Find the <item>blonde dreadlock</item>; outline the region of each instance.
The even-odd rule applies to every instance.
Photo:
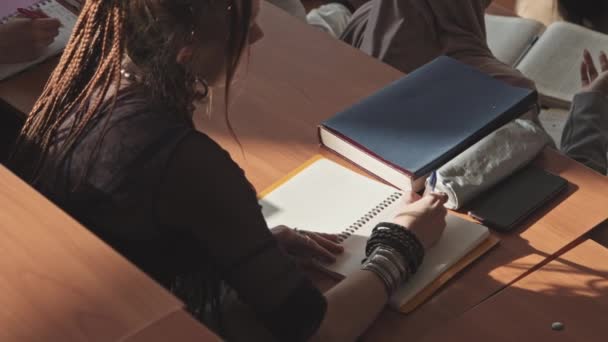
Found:
[[[103,98],[112,84],[119,85],[121,60],[125,49],[123,34],[125,10],[121,0],[92,0],[86,2],[62,57],[27,119],[18,141],[15,152],[27,155],[39,153],[40,157],[33,164],[25,165],[27,157],[16,160],[16,167],[22,169],[25,179],[32,180],[39,171],[59,127],[72,112],[87,99],[93,100],[86,110],[75,116],[65,146],[71,146],[81,135],[86,125],[101,106]]]
[[[86,0],[71,37],[58,64],[26,121],[11,158],[12,167],[26,180],[35,183],[60,127],[70,118],[69,129],[62,150],[67,151],[79,141],[86,129],[105,101],[110,101],[110,109],[102,124],[108,122],[118,94],[116,90],[108,99],[109,89],[120,89],[122,61],[127,51],[136,64],[143,70],[144,77],[142,81],[144,88],[178,115],[185,117],[194,96],[193,83],[196,78],[190,71],[174,62],[176,51],[199,25],[201,15],[214,6],[228,11],[225,54],[226,94],[225,99],[228,103],[230,84],[238,66],[239,60],[246,45],[251,17],[251,1],[245,0]],[[232,133],[227,115],[226,122]],[[157,16],[149,17],[153,11]],[[103,133],[97,146],[103,139]]]

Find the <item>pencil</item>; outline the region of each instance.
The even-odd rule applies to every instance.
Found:
[[[23,8],[19,8],[18,7],[17,12],[23,16],[30,19],[42,19],[49,18],[47,15],[42,12],[38,11],[34,11],[27,9]]]

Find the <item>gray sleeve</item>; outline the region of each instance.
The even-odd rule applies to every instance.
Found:
[[[573,101],[570,115],[564,129],[561,146],[561,150],[570,157],[603,174],[606,174],[608,167],[607,155],[608,147],[608,97],[596,92],[587,92],[576,95]]]
[[[300,19],[305,20],[306,16],[306,11],[303,4],[300,0],[266,0],[276,6],[282,9],[288,13]]]

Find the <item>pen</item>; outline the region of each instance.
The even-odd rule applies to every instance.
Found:
[[[17,10],[19,14],[20,14],[27,18],[32,19],[42,19],[47,18],[49,17],[45,14],[41,12],[34,11],[23,8],[18,8]]]
[[[429,184],[431,191],[431,192],[435,192],[436,185],[437,179],[437,172],[436,170],[432,172],[429,178]]]

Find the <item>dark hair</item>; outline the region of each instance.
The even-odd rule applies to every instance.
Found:
[[[109,91],[120,87],[123,58],[126,52],[141,71],[142,79],[138,81],[151,96],[187,120],[191,120],[191,104],[195,97],[195,79],[200,76],[193,67],[180,64],[176,61],[178,50],[187,43],[197,39],[204,43],[210,40],[224,45],[223,60],[212,68],[225,68],[226,95],[225,100],[227,105],[231,83],[247,43],[252,13],[252,0],[86,0],[71,37],[57,66],[30,114],[21,133],[11,159],[12,166],[25,180],[35,183],[59,128],[71,116],[63,150],[69,150],[82,136],[105,101],[110,101],[111,106],[107,116],[100,123],[108,122],[117,94],[116,90],[110,98]]]
[[[608,8],[608,5],[605,0],[558,0],[558,6],[559,12],[566,21],[572,22],[583,26],[588,21],[595,27],[590,27],[594,29],[598,22]]]

